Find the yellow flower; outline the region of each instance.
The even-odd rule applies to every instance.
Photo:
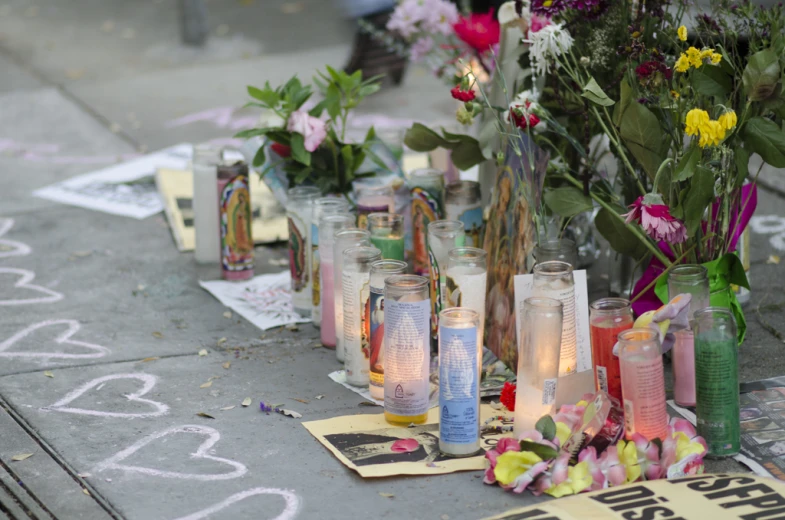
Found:
[[[675,90],[671,90],[670,93],[673,99],[678,99],[680,98],[680,94],[676,91]]]
[[[686,26],[683,25],[679,27],[677,31],[678,37],[681,41],[686,41],[687,39],[687,30]]]
[[[679,461],[692,454],[703,454],[704,448],[700,443],[691,441],[689,437],[683,432],[674,432],[674,436],[677,440],[676,447],[676,461]]]
[[[685,134],[692,136],[698,135],[700,129],[708,123],[710,119],[708,112],[700,109],[692,109],[687,113],[685,121]]]
[[[716,146],[720,144],[725,137],[726,132],[725,130],[718,121],[711,121],[700,127],[700,135],[699,146],[703,148],[709,146]]]
[[[729,130],[733,129],[737,123],[737,116],[734,110],[729,110],[719,116],[718,121],[722,128]]]
[[[690,69],[690,61],[686,54],[682,53],[677,60],[674,66],[677,72],[683,73]]]
[[[641,468],[639,464],[637,450],[634,442],[630,441],[626,442],[624,440],[620,440],[617,445],[618,455],[620,462],[625,466],[626,472],[626,483],[634,482],[640,479],[641,475]]]
[[[588,463],[584,461],[568,469],[568,478],[560,484],[552,486],[544,492],[557,498],[567,495],[580,493],[588,488],[592,485],[593,481]]]
[[[700,68],[703,64],[701,56],[701,51],[696,48],[691,46],[686,50],[686,55],[689,61],[690,65],[696,68]]]
[[[512,451],[508,451],[497,457],[497,463],[494,469],[494,475],[499,483],[505,485],[509,485],[515,481],[515,479],[530,469],[536,464],[543,461],[540,457],[532,452],[525,451],[521,452]]]
[[[715,52],[711,49],[704,49],[700,51],[700,57],[701,61],[702,61],[708,58],[711,58],[714,53]]]
[[[722,58],[722,54],[714,52],[711,55],[711,60],[712,64],[717,65],[721,62]]]
[[[561,447],[568,440],[572,433],[571,429],[563,422],[556,422],[556,436],[559,440]]]

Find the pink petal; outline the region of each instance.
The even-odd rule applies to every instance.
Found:
[[[543,436],[539,431],[535,430],[527,430],[518,435],[518,440],[529,440],[533,442],[539,443],[543,440]],[[518,443],[518,450],[515,451],[520,451],[520,446]]]
[[[559,455],[554,464],[552,470],[552,477],[553,483],[557,485],[567,480],[568,476],[569,460],[570,456],[569,453],[564,453]]]
[[[598,460],[595,447],[591,446],[581,451],[578,458],[579,463],[582,462],[587,461],[591,464],[593,463],[597,463]]]
[[[490,467],[485,470],[483,481],[485,484],[489,484],[491,485],[496,483],[496,479],[493,467]]]
[[[616,465],[607,470],[607,476],[609,483],[613,486],[618,486],[622,484],[626,481],[626,468],[622,465]]]
[[[507,451],[521,451],[520,443],[517,439],[510,437],[506,437],[499,439],[495,449],[499,454],[503,454]]]
[[[391,451],[398,453],[407,453],[415,451],[419,448],[420,444],[417,440],[412,438],[406,439],[400,439],[394,442],[391,447]]]

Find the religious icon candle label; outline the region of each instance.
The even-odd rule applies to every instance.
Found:
[[[312,306],[312,287],[309,275],[311,254],[309,250],[310,239],[311,215],[313,203],[318,197],[320,193],[318,188],[312,187],[298,186],[288,190],[287,215],[289,234],[289,259],[292,282],[292,301],[294,309],[297,313],[306,318],[311,316]]]
[[[474,181],[456,181],[447,185],[445,192],[445,218],[449,220],[457,220],[464,223],[466,234],[466,246],[473,247],[482,247],[483,215],[480,184]]]
[[[369,277],[368,273],[344,272],[343,281],[344,333],[346,381],[354,386],[366,386],[369,382],[370,336],[369,331],[370,325],[366,318],[365,308],[370,302]]]
[[[429,263],[427,237],[429,224],[443,217],[444,181],[444,174],[438,170],[430,169],[421,169],[412,171],[409,184],[412,188],[412,201],[411,205],[412,217],[412,228],[413,250],[412,259],[414,273],[423,276],[429,276]]]
[[[384,400],[384,310],[384,280],[390,276],[404,273],[408,266],[405,262],[397,260],[381,260],[371,265],[370,284],[370,299],[368,308],[370,328],[370,383],[369,388],[371,396],[375,399]]]
[[[248,169],[246,164],[237,163],[231,166],[221,166],[218,170],[218,184],[220,193],[221,260],[223,276],[226,280],[244,280],[253,277],[254,267],[254,245],[251,233],[251,224],[252,220],[248,179]]]
[[[385,393],[385,413],[401,417],[426,415],[429,408],[429,367],[430,361],[429,336],[430,304],[428,300],[404,302],[385,298],[385,376],[384,381]]]

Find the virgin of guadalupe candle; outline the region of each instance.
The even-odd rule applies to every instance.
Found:
[[[472,456],[480,451],[480,377],[482,361],[482,349],[479,341],[481,334],[479,313],[471,309],[458,307],[444,310],[440,313],[439,326],[439,408],[440,412],[439,433],[439,449],[445,455],[459,457]]]
[[[472,247],[482,247],[482,237],[484,226],[480,183],[473,181],[457,181],[447,184],[445,191],[445,219],[450,220],[458,220],[464,223],[466,235],[466,245]]]
[[[571,265],[574,269],[577,268],[578,256],[578,250],[574,241],[564,238],[558,239],[548,240],[538,243],[534,250],[533,255],[537,263],[549,261],[562,261]]]
[[[365,183],[355,183],[355,198],[357,206],[358,222],[358,227],[363,228],[367,228],[367,218],[369,214],[383,212],[394,212],[394,193],[391,185],[373,185]]]
[[[429,280],[425,277],[414,275],[394,275],[385,279],[385,326],[384,337],[385,351],[384,412],[386,421],[397,425],[422,424],[426,422],[430,403],[429,394],[430,339],[429,329],[430,317]]]
[[[412,260],[414,273],[423,276],[429,276],[428,237],[428,226],[432,222],[443,218],[444,184],[444,173],[436,169],[426,168],[413,170],[410,175],[408,182],[412,192],[412,233],[413,247]]]
[[[404,223],[402,215],[390,213],[373,213],[368,216],[368,225],[371,236],[370,237],[371,243],[382,252],[382,258],[396,260],[404,260]]]
[[[696,402],[695,371],[694,338],[692,330],[682,330],[675,333],[675,339],[672,351],[672,358],[674,382],[674,401],[681,406],[695,406]],[[669,300],[674,298],[680,294],[692,294],[688,316],[691,321],[695,312],[710,305],[710,298],[708,272],[706,268],[700,265],[690,264],[674,267],[668,275],[668,292]]]
[[[618,336],[620,346],[619,355],[621,374],[626,438],[630,440],[635,433],[639,433],[650,441],[656,438],[663,439],[667,433],[668,422],[663,365],[659,335],[651,329],[632,329],[621,332]]]
[[[310,253],[309,238],[311,227],[312,207],[314,202],[320,195],[320,191],[317,187],[301,186],[289,188],[286,208],[289,233],[289,260],[292,282],[292,301],[294,309],[297,313],[306,318],[311,317],[312,307],[312,288],[309,276]]]
[[[480,320],[480,346],[484,345],[483,340],[484,336],[486,292],[487,284],[487,253],[482,249],[471,247],[458,247],[449,251],[448,258],[445,287],[443,294],[444,308],[461,307],[470,308],[477,312]]]
[[[577,367],[577,346],[575,312],[575,288],[571,265],[561,261],[550,261],[536,264],[534,270],[532,295],[552,298],[560,301],[563,306],[563,326],[561,338],[561,344],[559,376],[573,375]]]
[[[709,307],[695,312],[693,322],[695,339],[696,401],[697,433],[704,438],[707,444],[709,457],[720,458],[738,454],[740,450],[740,410],[738,374],[738,349],[736,325],[732,312],[725,308]]]
[[[333,248],[333,273],[334,285],[333,289],[334,299],[335,330],[336,340],[336,357],[339,362],[345,362],[344,329],[343,302],[343,254],[348,248],[363,246],[370,246],[369,234],[368,230],[356,228],[345,228],[335,233]]]
[[[632,328],[634,320],[630,301],[622,298],[603,298],[594,302],[590,306],[590,331],[596,390],[606,392],[621,403],[623,402],[620,370],[618,357],[613,354],[613,348],[617,341],[617,337],[620,332]]]
[[[371,264],[381,259],[381,252],[375,247],[354,247],[343,251],[344,263],[342,277],[342,284],[344,327],[344,351],[346,380],[349,385],[368,388],[370,380],[370,315],[369,311],[370,303],[370,274]]]
[[[322,283],[320,284],[321,292],[321,304],[322,326],[320,332],[323,346],[334,349],[336,345],[336,332],[334,284],[334,244],[336,232],[354,226],[355,222],[354,216],[348,215],[326,215],[321,218],[319,227],[320,271]]]
[[[514,432],[516,436],[528,430],[532,430],[539,419],[544,415],[552,413],[555,407],[561,344],[563,308],[562,303],[556,299],[541,297],[530,297],[524,301],[521,329],[521,336],[518,347],[517,385],[514,416]]]
[[[195,240],[195,260],[199,263],[219,263],[221,256],[219,213],[219,194],[217,180],[217,168],[221,160],[221,153],[218,147],[211,145],[195,145],[194,150],[194,155],[192,167],[193,173],[193,220]]]
[[[438,316],[444,305],[444,298],[442,294],[446,294],[446,271],[449,251],[453,249],[464,245],[465,234],[462,222],[458,221],[439,220],[428,224],[428,237],[429,271],[431,283],[430,293],[432,309],[431,319],[432,347],[435,352],[438,347]]]
[[[246,163],[239,162],[232,165],[220,165],[217,170],[220,199],[221,262],[223,278],[227,280],[246,280],[252,278],[254,273],[254,244],[251,232],[252,217],[248,179],[248,167]]]
[[[373,398],[384,401],[384,283],[387,278],[393,275],[405,273],[408,266],[406,262],[398,260],[383,260],[372,263],[370,275],[370,295],[369,316],[368,320],[370,324],[370,393]]]
[[[322,281],[320,275],[319,232],[319,225],[320,219],[324,216],[334,214],[347,214],[349,211],[349,206],[346,200],[333,197],[325,197],[315,200],[312,210],[310,237],[310,246],[308,250],[310,253],[310,276],[312,288],[312,322],[317,328],[321,327],[321,289]]]

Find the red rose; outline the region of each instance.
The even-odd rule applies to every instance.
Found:
[[[475,98],[475,92],[472,90],[461,90],[460,86],[456,86],[450,91],[453,98],[460,101],[465,102],[473,101]]]

